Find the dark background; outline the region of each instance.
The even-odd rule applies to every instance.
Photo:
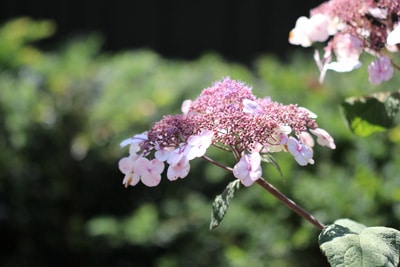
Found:
[[[174,89],[175,101],[180,102],[182,94],[215,80],[208,76],[218,68],[226,75],[224,64],[213,60],[205,67],[199,65],[193,72],[203,79],[195,79],[185,71],[185,67],[174,65],[174,71],[162,76],[161,72],[168,72],[170,65],[157,57],[150,56],[146,60],[130,55],[125,55],[129,61],[116,58],[105,60],[94,57],[84,49],[58,50],[58,46],[67,46],[71,38],[97,33],[104,38],[103,50],[112,52],[142,48],[149,48],[168,58],[194,59],[207,52],[215,52],[231,60],[249,63],[260,54],[269,53],[285,58],[290,55],[289,51],[298,48],[288,44],[287,37],[297,18],[308,13],[319,1],[189,1],[158,1],[154,0],[134,1],[62,1],[46,0],[26,1],[0,0],[0,23],[4,23],[15,17],[28,16],[34,19],[51,19],[57,24],[54,36],[38,44],[43,50],[48,49],[56,52],[43,54],[43,60],[31,67],[0,62],[0,200],[0,267],[60,266],[127,266],[132,262],[136,266],[161,266],[160,259],[180,260],[180,266],[212,266],[201,262],[222,259],[225,247],[245,244],[250,233],[256,235],[266,227],[271,228],[270,232],[290,243],[290,233],[300,225],[300,219],[295,216],[278,215],[279,224],[260,219],[260,231],[252,224],[246,224],[249,228],[233,230],[233,235],[225,232],[210,233],[207,225],[198,225],[196,216],[182,208],[182,214],[172,216],[167,220],[169,209],[163,209],[165,196],[170,196],[171,203],[188,203],[192,192],[204,192],[205,211],[198,214],[209,214],[211,199],[225,187],[225,182],[207,184],[195,179],[185,179],[177,190],[176,183],[154,189],[141,186],[135,189],[124,190],[121,184],[122,176],[117,167],[117,161],[110,152],[117,150],[119,141],[112,140],[121,131],[110,122],[121,121],[119,113],[134,111],[124,118],[134,118],[141,101],[152,96],[157,99],[158,88],[168,88],[164,83],[170,79],[182,89]],[[136,241],[119,228],[124,225],[132,225],[124,218],[136,218],[137,212],[144,204],[155,209],[161,225],[173,225],[171,232],[177,231],[166,244],[154,244],[150,241]],[[89,221],[110,215],[121,233],[110,237],[88,233]],[[310,264],[309,257],[326,263],[315,241],[312,246],[293,253],[293,260],[306,259],[307,266],[322,266]],[[70,149],[76,138],[82,134],[88,139],[90,149],[84,159],[71,158]],[[49,126],[35,120],[31,110],[53,108],[57,122]],[[154,122],[149,116],[141,120],[135,119],[134,124],[124,119],[122,128],[131,131]],[[308,82],[300,83],[285,71],[285,75],[280,77],[275,65],[269,65],[281,83],[278,88],[288,80],[306,86]],[[11,141],[16,131],[27,138],[26,145],[16,148]],[[100,99],[98,92],[116,91],[116,99],[111,95]],[[27,125],[20,126],[4,122],[17,121],[18,114]],[[181,220],[186,229],[181,229],[175,218]],[[274,224],[285,232],[273,231]],[[115,74],[103,71],[115,67]],[[99,110],[103,112],[99,119],[94,119]],[[242,211],[252,206],[244,202]],[[104,105],[97,106],[93,102],[101,100]],[[131,98],[126,107],[123,97]],[[276,218],[265,211],[265,218]],[[311,77],[318,77],[315,67]],[[155,110],[155,116],[165,111]],[[196,248],[206,248],[201,254]],[[197,86],[189,79],[198,80]],[[198,264],[186,264],[189,260]],[[175,81],[180,76],[185,80]],[[102,136],[96,142],[95,136]],[[257,238],[249,237],[250,242]],[[25,94],[31,94],[28,100]],[[284,214],[288,212],[283,206]]]
[[[150,48],[167,57],[193,59],[206,52],[216,52],[229,59],[245,62],[252,60],[261,53],[274,53],[284,58],[286,53],[291,49],[295,49],[287,41],[288,33],[295,23],[297,17],[309,14],[310,9],[323,2],[316,0],[301,1],[293,0],[267,1],[256,0],[242,1],[221,0],[215,1],[186,1],[180,0],[166,1],[156,0],[134,1],[98,1],[92,0],[70,1],[37,0],[31,1],[19,1],[5,0],[0,2],[0,22],[4,22],[11,18],[19,16],[27,16],[39,19],[53,19],[57,25],[56,35],[45,44],[52,44],[64,41],[74,36],[95,32],[99,33],[104,39],[104,49],[112,51],[124,49],[143,48]]]
[[[36,50],[26,41],[37,40],[51,32],[51,27],[36,27],[40,22],[16,20],[11,28],[0,28],[0,239],[0,267],[69,266],[123,267],[220,266],[328,266],[316,242],[318,231],[257,186],[239,193],[221,227],[215,231],[208,230],[211,203],[216,195],[220,194],[232,177],[204,161],[193,162],[190,177],[170,184],[165,177],[158,188],[147,188],[142,184],[125,190],[121,184],[123,176],[117,168],[119,158],[127,154],[127,149],[119,149],[119,142],[129,136],[143,131],[165,114],[177,114],[184,99],[194,99],[199,91],[227,74],[254,86],[264,96],[283,103],[298,103],[319,115],[318,123],[335,137],[337,150],[317,149],[315,166],[300,168],[288,154],[279,157],[284,179],[268,165],[266,175],[283,192],[327,224],[345,216],[367,225],[383,225],[397,228],[400,223],[399,189],[400,151],[398,131],[362,139],[351,135],[340,115],[338,107],[344,98],[353,95],[363,95],[374,90],[368,82],[366,70],[344,74],[329,73],[323,85],[318,84],[318,69],[310,56],[292,55],[290,51],[306,49],[289,45],[287,38],[298,17],[306,14],[322,1],[154,1],[100,1],[0,0],[0,24],[21,16],[52,20],[58,25],[55,34],[44,42],[40,41]],[[100,52],[96,38],[82,38],[92,33],[99,33],[104,41]],[[394,79],[383,91],[396,89],[400,81]],[[215,55],[199,57],[208,51],[223,55],[222,59]],[[150,51],[131,51],[140,48],[155,50],[160,56]],[[282,64],[281,59],[294,59],[288,64]],[[234,159],[221,154],[223,162]],[[192,62],[168,59],[197,59]],[[249,68],[235,62],[251,63]],[[38,33],[29,39],[27,32]]]

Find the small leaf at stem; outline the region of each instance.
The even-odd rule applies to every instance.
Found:
[[[272,155],[268,153],[261,155],[261,159],[262,161],[273,165],[273,167],[275,167],[279,173],[282,179],[283,178],[284,180],[284,176],[282,171],[278,163]]]
[[[240,181],[241,180],[237,179],[234,181],[230,182],[221,195],[218,195],[215,199],[212,205],[211,221],[210,226],[210,230],[211,230],[217,227],[223,219],[228,209],[230,202],[240,187]]]
[[[351,131],[360,136],[364,137],[376,132],[380,132],[392,127],[396,124],[395,118],[400,108],[400,91],[395,92],[383,92],[360,97],[354,97],[346,99],[341,105],[342,110],[349,127]]]
[[[325,227],[319,236],[319,242],[321,250],[323,251],[332,267],[341,267],[358,266],[365,267],[380,266],[393,267],[397,266],[399,262],[400,236],[400,231],[392,228],[382,227],[368,227],[348,219],[339,219],[333,224]]]

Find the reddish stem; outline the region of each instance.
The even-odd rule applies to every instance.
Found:
[[[261,178],[257,180],[257,183],[265,189],[282,202],[292,210],[305,219],[321,230],[326,226],[322,223],[312,215],[286,196],[283,194],[271,184],[262,178]]]
[[[282,193],[271,184],[262,178],[262,177],[257,180],[257,183],[265,189],[275,197],[282,202],[288,207],[302,217],[308,221],[320,230],[321,230],[326,226],[322,223],[312,215]],[[230,172],[233,172],[232,168],[226,166],[217,162],[210,158],[206,156],[202,156],[202,158],[211,163],[217,166]]]

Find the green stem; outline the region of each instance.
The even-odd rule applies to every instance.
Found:
[[[257,180],[257,183],[265,189],[282,202],[288,207],[302,217],[308,221],[320,230],[321,230],[326,226],[322,223],[312,215],[286,196],[283,194],[271,184],[262,178],[261,178]]]

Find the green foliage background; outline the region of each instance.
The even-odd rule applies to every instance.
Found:
[[[141,185],[124,189],[117,165],[119,159],[127,154],[127,150],[119,148],[119,141],[145,130],[164,115],[178,113],[183,100],[196,97],[202,89],[227,75],[252,85],[256,95],[284,103],[298,103],[319,115],[318,124],[334,136],[337,146],[335,151],[317,147],[315,153],[315,166],[299,167],[289,154],[276,154],[285,178],[270,166],[264,166],[264,177],[326,224],[345,216],[366,225],[380,225],[397,228],[400,221],[400,148],[400,129],[396,128],[365,138],[356,137],[347,129],[339,109],[339,104],[345,97],[370,93],[379,89],[368,84],[365,67],[348,74],[328,73],[324,85],[318,84],[318,73],[310,54],[294,54],[288,63],[269,55],[262,56],[250,66],[229,62],[214,54],[207,54],[194,61],[169,60],[147,50],[130,51],[108,54],[101,51],[101,38],[93,36],[72,40],[53,51],[39,50],[31,43],[53,34],[55,27],[50,21],[33,21],[28,18],[20,18],[7,23],[0,28],[0,233],[1,240],[0,266],[134,266],[141,267],[204,266],[256,267],[261,266],[329,266],[318,247],[318,230],[289,210],[257,185],[240,190],[234,199],[222,224],[214,231],[209,230],[211,203],[232,179],[231,175],[199,159],[192,163],[190,176],[175,182],[163,180],[158,188],[147,188]],[[395,78],[378,90],[396,90],[400,78]],[[220,151],[210,151],[213,158],[232,165]]]

